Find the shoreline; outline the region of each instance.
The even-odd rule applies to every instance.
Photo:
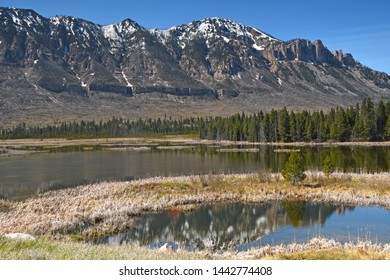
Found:
[[[297,200],[361,206],[373,205],[390,208],[390,173],[364,174],[333,174],[329,179],[320,172],[307,172],[308,178],[302,186],[296,187],[284,182],[280,174],[273,173],[263,174],[207,175],[171,177],[159,177],[121,182],[105,182],[72,188],[49,191],[23,201],[15,202],[0,200],[0,235],[15,232],[21,232],[58,239],[63,239],[72,233],[87,237],[101,236],[126,230],[131,227],[136,217],[140,215],[174,208],[182,211],[189,210],[200,205],[224,202],[245,202],[250,203]]]
[[[118,233],[129,229],[140,215],[173,209],[180,211],[188,211],[204,204],[226,203],[231,202],[257,203],[298,200],[360,206],[372,205],[390,208],[390,173],[364,174],[333,174],[329,179],[320,172],[307,172],[307,178],[304,185],[295,187],[284,182],[279,173],[259,174],[207,175],[171,177],[156,177],[125,182],[105,182],[68,189],[50,191],[24,201],[14,202],[0,200],[0,242],[3,234],[21,232],[31,234],[48,242],[56,242],[62,246],[81,246],[88,251],[97,245],[82,244],[76,240]],[[356,244],[343,244],[330,240],[317,241],[317,238],[306,243],[268,246],[244,252],[226,252],[222,254],[216,254],[213,258],[243,259],[260,258],[306,258],[300,253],[310,251],[316,254],[325,250],[336,250],[347,252],[363,248],[390,259],[390,244],[373,244],[368,242]],[[199,258],[199,255],[186,252],[183,258]],[[180,254],[175,253],[171,258],[179,258]],[[140,247],[133,250],[146,250]]]
[[[107,149],[116,150],[126,150],[123,148],[110,148],[111,145],[137,145],[156,146],[163,143],[177,148],[184,149],[197,145],[215,146],[219,152],[248,152],[255,153],[259,151],[259,147],[266,146],[275,147],[274,152],[287,152],[299,150],[300,147],[338,147],[345,146],[368,147],[390,147],[390,141],[382,142],[292,142],[288,143],[276,142],[255,142],[239,141],[217,140],[210,140],[181,136],[168,136],[157,137],[136,137],[114,138],[73,139],[56,138],[48,139],[22,139],[0,140],[0,158],[22,157],[50,152],[50,148],[56,148],[76,146],[91,146],[98,145],[107,146]],[[172,149],[168,146],[156,147],[159,149]],[[34,150],[34,148],[45,148],[48,150]],[[229,148],[229,146],[242,146],[238,148]]]
[[[342,244],[332,239],[314,238],[303,243],[296,243],[284,245],[264,246],[260,248],[242,252],[228,251],[221,253],[214,253],[206,250],[194,252],[191,252],[179,249],[175,251],[167,251],[139,246],[130,244],[114,245],[94,245],[77,242],[61,241],[52,240],[41,238],[31,241],[26,241],[7,239],[0,236],[0,260],[390,260],[390,244],[376,244],[368,241],[352,242]]]
[[[168,142],[174,143],[197,144],[203,144],[238,145],[251,145],[290,146],[367,146],[390,146],[390,141],[378,142],[369,142],[365,141],[361,142],[256,142],[240,141],[218,140],[210,140],[191,137],[188,137],[177,135],[172,136],[168,135],[163,135],[160,137],[153,136],[147,137],[143,136],[135,137],[126,137],[120,138],[116,137],[112,138],[96,138],[74,139],[58,138],[36,139],[14,139],[0,140],[0,147],[7,145],[13,145],[18,146],[23,145],[27,146],[32,145],[69,145],[96,144],[119,143],[145,143]]]

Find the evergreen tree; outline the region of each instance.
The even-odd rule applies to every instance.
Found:
[[[292,142],[296,142],[298,141],[297,130],[296,120],[296,116],[294,112],[295,111],[291,111],[289,120],[290,134],[290,139]]]
[[[361,118],[363,126],[362,139],[364,141],[371,141],[375,139],[376,129],[376,123],[375,116],[374,105],[370,98],[368,98],[363,100],[361,108]]]
[[[355,141],[361,141],[362,138],[363,140],[363,122],[360,116],[360,108],[359,104],[357,104],[355,110],[355,119],[352,134],[352,140]]]
[[[289,114],[285,106],[278,114],[278,128],[279,138],[281,142],[287,142],[291,141],[290,134],[290,125]]]
[[[336,112],[336,114],[334,124],[331,128],[331,139],[336,141],[345,142],[343,141],[348,141],[350,137],[350,129],[348,125],[348,121],[347,116],[343,108],[338,108]]]
[[[282,171],[282,175],[287,182],[291,182],[294,186],[300,184],[306,177],[305,172],[305,168],[303,158],[299,152],[292,152],[290,155],[288,160],[283,170]]]
[[[390,139],[390,114],[387,119],[385,130],[386,135],[387,139]]]
[[[376,119],[376,140],[378,140],[383,141],[385,137],[385,131],[387,119],[386,110],[385,105],[383,101],[380,101],[377,106],[376,111],[375,109]]]
[[[324,174],[328,177],[335,171],[335,166],[331,159],[332,158],[328,155],[327,155],[323,163],[323,170]]]

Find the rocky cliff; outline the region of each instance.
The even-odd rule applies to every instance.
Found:
[[[226,19],[212,18],[173,27],[167,30],[147,29],[129,19],[116,24],[103,26],[68,16],[45,18],[31,10],[0,8],[0,118],[14,119],[16,115],[27,110],[39,112],[48,108],[60,114],[69,114],[75,118],[95,112],[94,106],[102,106],[99,116],[118,114],[130,116],[121,106],[134,107],[133,116],[144,116],[143,107],[148,113],[153,108],[167,114],[180,103],[185,112],[205,114],[213,108],[212,113],[217,114],[246,110],[251,111],[283,106],[298,108],[305,107],[309,104],[315,107],[326,107],[337,104],[348,105],[369,96],[375,99],[387,99],[390,95],[390,78],[388,74],[375,71],[360,64],[351,55],[339,50],[330,52],[319,39],[313,42],[301,39],[285,42],[255,28]],[[72,107],[65,110],[60,104]],[[166,100],[168,106],[161,106]],[[141,92],[144,97],[137,97]]]

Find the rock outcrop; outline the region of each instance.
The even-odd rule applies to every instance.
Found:
[[[354,60],[351,54],[345,54],[340,50],[330,52],[320,40],[313,41],[298,39],[285,42],[255,28],[222,18],[210,18],[173,27],[167,30],[147,29],[129,19],[116,24],[101,26],[88,21],[67,16],[45,18],[31,10],[0,8],[0,92],[2,100],[0,104],[0,114],[6,114],[29,108],[43,110],[63,101],[73,102],[84,109],[91,104],[89,99],[107,97],[107,93],[120,98],[155,92],[177,97],[211,97],[210,101],[228,98],[243,98],[239,107],[230,102],[232,110],[256,109],[256,103],[271,107],[289,105],[306,106],[306,102],[317,105],[352,104],[368,96],[375,100],[390,98],[390,75],[367,68]]]

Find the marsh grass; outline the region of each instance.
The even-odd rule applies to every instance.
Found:
[[[216,174],[210,173],[206,175],[199,175],[199,181],[201,186],[205,188],[205,187],[216,188],[220,188],[220,189],[224,187],[225,180],[224,179],[224,175],[220,174]],[[193,179],[193,182],[196,182],[196,177],[194,181]]]
[[[272,173],[264,169],[259,169],[257,173],[257,177],[258,177],[260,183],[270,183],[272,180]]]
[[[11,205],[12,204],[4,200],[1,200],[0,198],[0,213],[2,212],[6,212],[10,211]]]
[[[189,183],[185,182],[163,182],[159,185],[162,187],[171,188],[176,188],[184,190],[189,188],[192,186]]]
[[[281,179],[279,174],[212,174],[164,178],[158,177],[126,182],[105,182],[72,188],[47,192],[36,197],[18,202],[9,202],[0,200],[0,235],[15,232],[21,232],[63,240],[68,239],[67,235],[78,235],[82,238],[93,237],[115,233],[127,230],[133,226],[135,220],[139,215],[173,209],[191,209],[200,205],[222,202],[264,202],[297,200],[365,206],[374,205],[390,208],[390,177],[389,173],[379,174],[333,174],[328,178],[321,172],[313,173],[307,172],[308,177],[302,186],[292,186]]]
[[[289,253],[285,253],[277,254],[272,256],[266,257],[263,259],[280,260],[390,260],[390,253],[386,252],[378,251],[371,249],[353,249],[335,248],[331,248],[332,249],[310,250],[301,252]]]

